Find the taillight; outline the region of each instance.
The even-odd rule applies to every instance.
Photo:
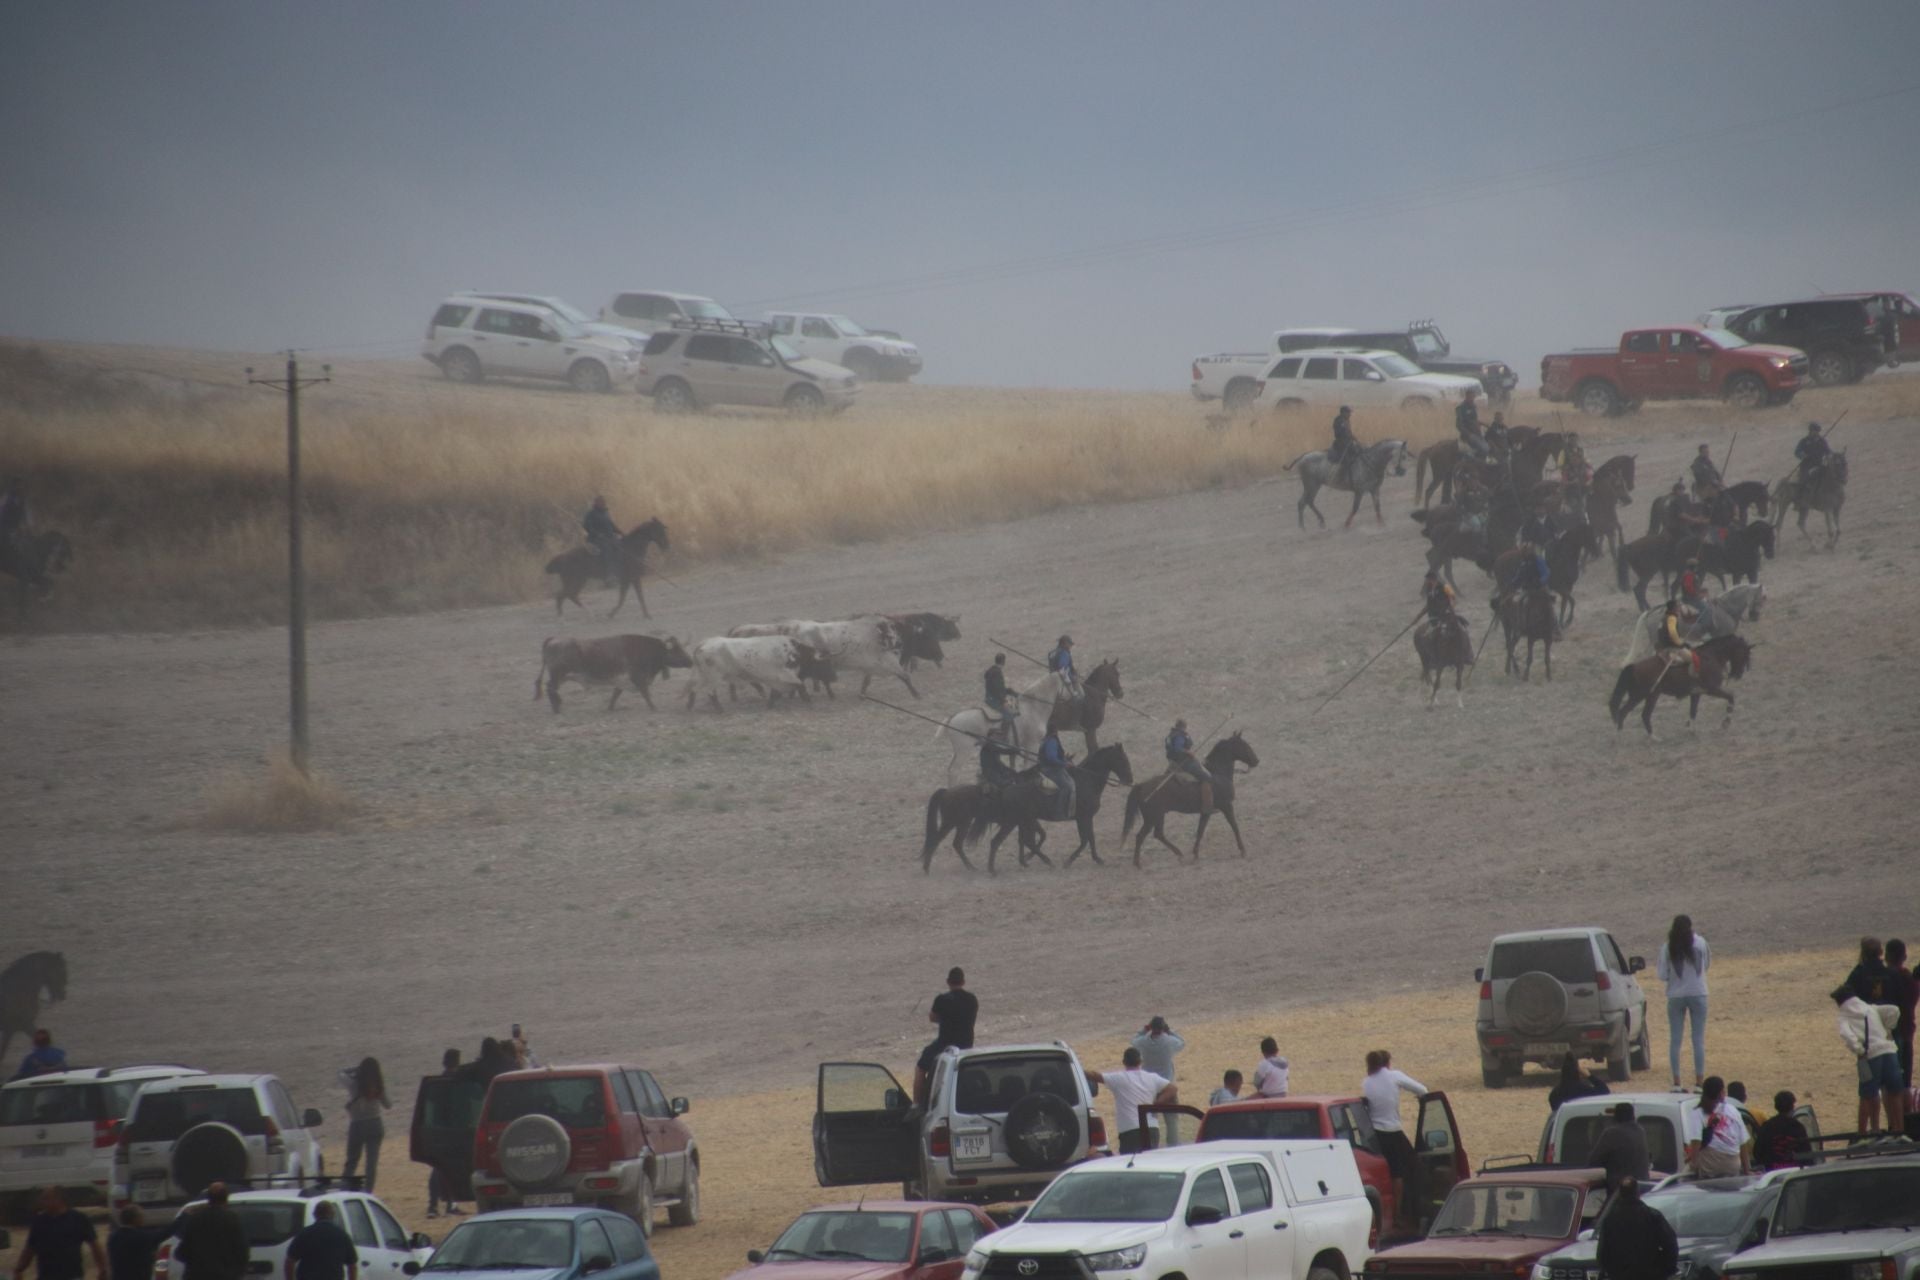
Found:
[[[1103,1118],[1095,1114],[1089,1116],[1089,1147],[1094,1148],[1103,1148],[1107,1146],[1107,1137]]]
[[[124,1121],[117,1119],[95,1119],[92,1147],[97,1150],[118,1146]]]
[[[1197,360],[1192,363],[1191,370],[1191,376],[1193,381],[1199,381],[1202,375]]]
[[[1599,990],[1604,991],[1610,990],[1611,986],[1609,975],[1604,971],[1596,971],[1595,978],[1596,985]]]
[[[152,1274],[155,1280],[169,1280],[170,1274],[170,1264],[174,1241],[170,1239],[160,1244],[155,1254]]]
[[[1480,988],[1479,999],[1485,1001],[1491,1001],[1493,998],[1493,992],[1492,985],[1490,980],[1483,980]]]
[[[951,1153],[951,1135],[949,1126],[943,1123],[933,1130],[929,1140],[929,1154],[936,1158],[948,1158]]]

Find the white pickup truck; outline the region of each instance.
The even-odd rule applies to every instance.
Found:
[[[827,313],[768,312],[765,323],[804,356],[824,360],[850,370],[863,381],[907,381],[922,370],[922,359],[916,346],[905,340],[873,334],[844,315]]]
[[[1086,1280],[1101,1272],[1149,1280],[1176,1275],[1191,1280],[1343,1280],[1361,1273],[1373,1217],[1349,1143],[1324,1140],[1249,1140],[1214,1142],[1086,1161],[1060,1174],[1017,1224],[978,1241],[966,1256],[961,1280]]]

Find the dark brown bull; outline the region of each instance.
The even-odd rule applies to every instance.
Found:
[[[653,709],[648,686],[655,678],[665,679],[671,668],[691,668],[692,662],[677,639],[630,634],[589,640],[550,638],[543,642],[541,670],[536,677],[535,700],[545,693],[555,714],[561,710],[560,684],[569,678],[585,686],[612,686],[607,709],[611,711],[624,691],[619,682],[623,674]]]

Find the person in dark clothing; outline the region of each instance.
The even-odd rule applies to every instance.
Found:
[[[1559,1080],[1548,1096],[1550,1112],[1555,1111],[1566,1101],[1576,1098],[1610,1094],[1611,1090],[1602,1080],[1581,1074],[1579,1060],[1569,1055],[1562,1060]]]
[[[136,1205],[127,1205],[118,1214],[119,1225],[109,1234],[105,1245],[112,1280],[151,1280],[155,1255],[160,1244],[172,1235],[172,1224],[154,1227],[147,1226],[141,1208]]]
[[[1487,443],[1481,435],[1475,388],[1468,388],[1462,392],[1461,400],[1455,411],[1456,432],[1462,444],[1475,460],[1484,460],[1488,451]]]
[[[1077,702],[1081,699],[1082,693],[1074,666],[1072,653],[1073,642],[1071,637],[1063,634],[1059,638],[1054,649],[1049,652],[1046,659],[1047,670],[1058,676],[1067,695]]]
[[[1002,789],[1014,785],[1017,779],[1015,763],[1017,748],[989,737],[982,740],[979,753],[980,786],[990,789]]]
[[[1586,1158],[1586,1164],[1606,1169],[1608,1185],[1617,1187],[1624,1179],[1646,1180],[1651,1177],[1650,1153],[1645,1133],[1637,1122],[1634,1104],[1620,1101],[1612,1110],[1613,1121],[1597,1136]]]
[[[1886,943],[1884,954],[1890,977],[1886,1001],[1900,1010],[1900,1017],[1893,1032],[1904,1083],[1910,1090],[1914,1085],[1913,1062],[1916,1027],[1916,1005],[1920,1003],[1920,982],[1907,966],[1907,946],[1902,939],[1891,939]]]
[[[347,1232],[336,1220],[336,1212],[333,1202],[322,1200],[314,1205],[312,1222],[295,1234],[289,1243],[285,1257],[283,1280],[358,1280],[359,1267],[356,1247]]]
[[[937,1026],[936,1037],[923,1050],[916,1066],[914,1093],[916,1103],[925,1104],[928,1081],[935,1061],[949,1047],[966,1049],[973,1047],[978,1007],[978,998],[965,989],[965,974],[961,967],[953,966],[947,976],[947,990],[933,999],[928,1020]]]
[[[1165,742],[1165,752],[1170,772],[1183,772],[1199,783],[1201,811],[1204,815],[1213,813],[1213,778],[1195,754],[1195,745],[1183,718],[1177,719]]]
[[[1717,490],[1723,487],[1721,475],[1711,458],[1710,446],[1703,443],[1698,448],[1697,454],[1690,466],[1695,492],[1704,496],[1709,488]]]
[[[1752,1141],[1753,1163],[1757,1169],[1764,1170],[1794,1166],[1812,1151],[1810,1139],[1804,1125],[1793,1115],[1798,1100],[1792,1092],[1783,1090],[1774,1096],[1775,1114],[1758,1126]]]
[[[12,1080],[21,1080],[68,1070],[67,1052],[53,1044],[50,1032],[44,1029],[35,1029],[31,1037],[31,1049],[22,1059]]]
[[[1809,422],[1806,435],[1796,444],[1794,452],[1797,462],[1799,493],[1810,493],[1823,476],[1828,459],[1832,453],[1831,446],[1823,436],[1818,422]]]
[[[1057,729],[1049,725],[1038,752],[1038,766],[1042,775],[1055,785],[1056,795],[1064,798],[1055,801],[1055,812],[1070,816],[1076,809],[1076,784],[1070,767],[1071,763],[1059,738]]]
[[[1508,427],[1504,420],[1503,413],[1496,411],[1490,423],[1485,427],[1484,434],[1490,455],[1497,459],[1504,459],[1509,450],[1509,442]]]
[[[455,1200],[461,1197],[461,1182],[469,1170],[450,1177],[437,1166],[432,1166],[429,1177],[427,1218],[431,1219],[439,1216],[442,1202],[447,1216],[462,1216],[463,1212],[456,1207]],[[441,1076],[459,1078],[463,1070],[460,1051],[454,1047],[443,1051]]]
[[[1627,1178],[1618,1183],[1613,1201],[1601,1218],[1597,1230],[1597,1258],[1602,1276],[1610,1280],[1668,1280],[1678,1266],[1679,1256],[1676,1234],[1666,1218],[1641,1200],[1639,1179]]]
[[[1002,731],[1008,740],[1012,739],[1014,718],[1017,714],[1017,699],[1010,696],[1005,676],[1006,658],[1005,653],[996,653],[992,664],[983,674],[986,707],[1001,717]]]
[[[1884,960],[1882,945],[1876,937],[1862,937],[1859,947],[1859,961],[1847,977],[1846,984],[1862,1001],[1870,1005],[1890,1004],[1892,974]]]
[[[604,578],[609,586],[616,580],[622,533],[611,517],[604,497],[596,495],[589,509],[582,519],[582,526],[588,541],[600,554]]]
[[[41,1196],[39,1209],[29,1225],[26,1242],[13,1268],[14,1280],[22,1280],[30,1266],[35,1267],[38,1280],[81,1280],[84,1269],[83,1253],[91,1251],[96,1276],[105,1276],[108,1271],[107,1262],[91,1219],[68,1205],[64,1192],[51,1186]]]
[[[223,1182],[208,1185],[203,1206],[184,1215],[176,1233],[178,1237],[172,1256],[184,1265],[184,1280],[243,1280],[250,1261],[250,1243],[244,1226],[236,1213],[228,1206],[229,1190]]]
[[[1351,406],[1341,405],[1332,425],[1332,442],[1328,451],[1328,458],[1338,469],[1338,474],[1342,482],[1351,485],[1351,460],[1358,451],[1351,427]]]

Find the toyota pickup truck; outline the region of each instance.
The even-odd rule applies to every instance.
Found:
[[[1880,1157],[1840,1157],[1813,1168],[1791,1172],[1782,1179],[1772,1227],[1764,1246],[1741,1253],[1726,1265],[1725,1280],[1827,1280],[1913,1280],[1920,1275],[1920,1157],[1911,1154]]]
[[[1591,416],[1614,416],[1651,399],[1721,398],[1738,408],[1788,404],[1808,377],[1807,355],[1794,348],[1749,343],[1731,332],[1691,324],[1626,331],[1616,349],[1580,349],[1545,356],[1540,367],[1543,399],[1570,403]]]

